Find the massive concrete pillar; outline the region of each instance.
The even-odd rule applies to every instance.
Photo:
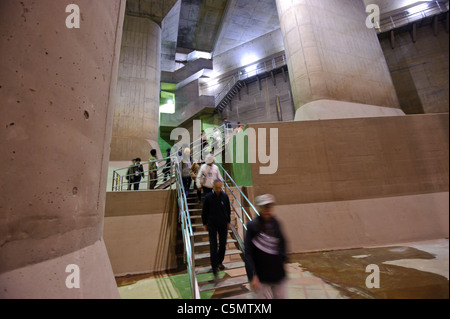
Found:
[[[125,17],[121,50],[113,130],[110,161],[129,161],[133,158],[140,157],[145,161],[150,157],[150,150],[154,148],[158,150],[160,81],[161,73],[161,27],[150,19],[136,16],[126,15]]]
[[[313,113],[315,108],[324,110],[328,108],[330,104],[323,105],[320,101],[334,101],[333,105],[340,108],[338,112],[343,113],[348,112],[352,115],[362,115],[369,109],[365,105],[380,107],[381,113],[386,112],[385,108],[395,108],[392,114],[398,114],[399,103],[381,47],[374,29],[367,28],[366,23],[367,14],[362,0],[334,0],[296,1],[276,0],[285,47],[294,102],[296,110],[304,107],[309,108]],[[369,110],[369,114],[378,113]]]
[[[119,298],[118,291],[102,236],[103,230],[106,182],[113,113],[113,95],[115,91],[125,0],[76,0],[80,14],[75,10],[66,13],[66,6],[72,2],[49,0],[0,0],[0,128],[1,144],[0,161],[2,165],[0,183],[0,298]],[[79,16],[79,28],[67,28],[76,25]]]

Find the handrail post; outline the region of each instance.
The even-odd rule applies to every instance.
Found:
[[[113,173],[112,182],[112,187],[111,191],[114,192],[115,180],[116,171],[114,169]]]

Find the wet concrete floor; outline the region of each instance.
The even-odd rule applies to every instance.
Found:
[[[381,247],[328,251],[289,255],[289,261],[286,265],[287,275],[287,283],[289,299],[449,299],[449,243],[448,239],[428,241]],[[190,299],[189,281],[186,271],[116,278],[120,294],[123,299]],[[202,299],[217,299],[221,298],[242,299],[252,298],[248,284],[228,291],[213,291],[202,293]],[[238,271],[222,271],[220,277],[243,275]],[[204,274],[206,279],[213,274]]]

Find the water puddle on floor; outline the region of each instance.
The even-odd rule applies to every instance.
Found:
[[[289,262],[299,262],[302,269],[321,279],[328,284],[339,290],[341,294],[352,299],[449,299],[448,262],[448,253],[445,259],[438,260],[434,254],[411,247],[403,246],[390,247],[355,249],[318,252],[290,255]],[[379,288],[372,287],[373,278],[376,274],[375,269],[379,270]]]

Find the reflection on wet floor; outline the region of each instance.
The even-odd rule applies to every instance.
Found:
[[[449,299],[449,263],[448,258],[449,252],[448,239],[395,246],[328,251],[290,255],[289,262],[286,266],[288,277],[288,293],[290,299]],[[117,278],[120,295],[124,299],[190,299],[189,280],[185,270],[179,272]],[[251,298],[251,293],[247,284],[229,291],[221,292],[210,291],[201,294],[202,299],[232,298],[239,299]],[[376,272],[367,266],[375,267],[379,272],[379,288],[371,288],[372,280]],[[220,277],[243,275],[236,274],[231,270],[220,272]],[[203,280],[212,279],[212,274],[205,273]]]
[[[434,260],[435,256],[427,252],[410,247],[385,247],[381,248],[343,250],[294,255],[289,259],[299,262],[303,270],[307,271],[337,289],[343,295],[353,299],[367,298],[398,299],[434,299],[449,298],[449,282],[446,277],[432,272],[390,264],[395,260],[410,260],[414,263],[419,263],[424,260]],[[377,265],[379,270],[379,288],[367,288],[366,279],[375,271],[366,268],[370,265]],[[448,272],[448,257],[447,259],[447,274]]]

